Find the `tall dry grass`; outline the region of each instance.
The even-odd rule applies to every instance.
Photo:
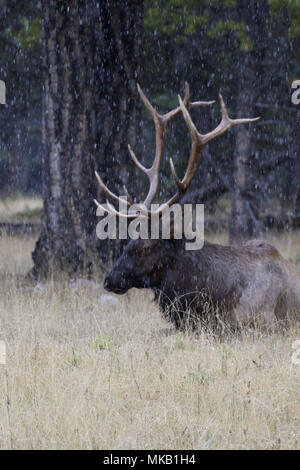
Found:
[[[21,222],[26,221],[35,222],[39,222],[42,209],[43,205],[41,198],[37,196],[25,196],[21,194],[18,195],[3,197],[0,200],[0,222]]]
[[[115,301],[104,296],[100,280],[39,284],[35,287],[21,282],[17,277],[31,267],[30,252],[34,245],[34,240],[2,237],[0,241],[0,339],[7,343],[7,365],[0,365],[0,448],[5,449],[235,449],[295,449],[300,447],[300,367],[291,363],[293,341],[300,338],[300,332],[297,326],[285,333],[268,334],[261,332],[244,331],[240,337],[231,336],[222,341],[208,332],[198,335],[177,333],[169,336],[160,335],[160,330],[168,326],[162,319],[150,292],[133,290]],[[297,254],[299,235],[293,235],[288,256]],[[285,247],[289,244],[282,239],[278,243]]]

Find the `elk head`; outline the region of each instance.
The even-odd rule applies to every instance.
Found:
[[[129,145],[128,146],[131,157],[138,168],[147,175],[149,182],[149,191],[142,205],[147,209],[131,214],[119,212],[107,201],[108,209],[103,207],[99,202],[95,201],[98,207],[120,217],[127,217],[134,218],[141,214],[145,217],[150,218],[158,215],[162,217],[165,209],[178,202],[187,190],[196,172],[203,149],[210,141],[221,135],[233,126],[255,121],[260,118],[248,119],[231,119],[228,115],[222,96],[219,95],[222,114],[221,122],[215,129],[206,134],[201,134],[196,128],[188,111],[196,107],[211,105],[214,101],[205,102],[201,101],[191,102],[190,97],[189,86],[185,82],[185,96],[183,102],[179,95],[179,106],[163,115],[159,114],[153,107],[142,91],[139,85],[137,85],[138,91],[143,102],[150,113],[154,122],[156,137],[156,149],[153,165],[148,169],[142,165]],[[118,294],[124,293],[132,287],[142,288],[147,287],[158,289],[162,287],[166,273],[176,261],[182,248],[181,240],[147,240],[139,239],[130,241],[122,254],[115,264],[112,270],[107,276],[104,283],[104,288]],[[182,180],[178,177],[172,159],[170,159],[170,169],[177,187],[175,194],[166,202],[158,207],[155,211],[151,210],[151,204],[157,192],[159,183],[159,174],[163,156],[167,126],[169,121],[182,114],[191,135],[192,142],[190,154],[185,174]],[[97,172],[96,173],[97,179],[104,193],[111,199],[124,204],[124,200],[109,190]],[[124,191],[127,197],[128,205],[134,203],[125,186]]]

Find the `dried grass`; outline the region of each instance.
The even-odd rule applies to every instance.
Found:
[[[16,277],[31,267],[30,251],[35,240],[2,237],[0,241],[1,270],[0,301],[0,339],[7,343],[7,365],[0,365],[0,449],[251,449],[300,449],[300,366],[291,363],[292,342],[300,337],[298,325],[284,333],[268,334],[258,331],[245,331],[238,337],[232,335],[224,340],[216,338],[208,331],[200,331],[199,335],[177,333],[167,336],[160,330],[169,326],[162,319],[150,292],[133,290],[113,302],[100,296],[104,294],[100,280],[39,284],[35,287],[20,284]],[[289,245],[290,254],[297,255],[298,233]],[[278,244],[286,248],[288,244],[281,239]]]

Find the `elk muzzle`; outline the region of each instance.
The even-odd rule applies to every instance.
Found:
[[[107,291],[112,292],[116,294],[122,294],[126,293],[129,288],[127,284],[126,280],[123,276],[117,279],[114,275],[113,277],[112,273],[109,273],[106,277],[104,281],[104,289]]]

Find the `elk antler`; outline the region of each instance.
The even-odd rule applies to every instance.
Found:
[[[186,107],[180,96],[178,95],[181,110],[186,123],[192,138],[192,144],[187,168],[184,176],[182,180],[180,180],[176,173],[172,159],[170,159],[170,163],[171,171],[177,187],[177,192],[169,200],[169,201],[160,206],[154,213],[162,212],[165,207],[170,206],[178,201],[181,196],[186,192],[196,172],[203,149],[207,143],[226,132],[230,128],[236,125],[254,122],[260,119],[260,117],[253,118],[231,119],[228,114],[222,95],[220,93],[219,96],[222,114],[222,120],[216,128],[207,134],[200,134],[196,128]]]
[[[156,138],[156,146],[155,157],[152,165],[149,169],[143,166],[137,158],[130,145],[128,147],[131,157],[138,168],[146,174],[149,180],[149,190],[143,204],[147,209],[146,216],[150,213],[149,209],[158,189],[159,181],[159,174],[163,156],[165,141],[166,130],[169,122],[182,113],[181,105],[165,114],[161,115],[156,111],[147,98],[138,84],[136,85],[140,96],[145,106],[149,111],[154,122]],[[215,101],[203,102],[204,101],[190,102],[190,92],[188,83],[185,81],[185,91],[184,102],[187,109],[189,109],[200,106],[212,105]],[[110,191],[96,171],[97,179],[101,187],[108,197],[120,202],[121,198]],[[124,214],[114,210],[113,213],[123,216],[135,218],[138,214]],[[103,206],[95,200],[96,205],[104,209]],[[129,196],[128,192],[125,186],[124,188],[125,194]],[[131,205],[133,200],[129,197],[128,201]],[[111,209],[111,205],[107,206]]]
[[[185,96],[183,102],[178,94],[179,106],[165,114],[161,115],[154,109],[138,85],[138,91],[145,105],[149,111],[153,119],[156,133],[156,150],[153,165],[148,169],[143,166],[139,161],[130,146],[128,146],[130,154],[134,162],[148,177],[150,184],[149,190],[144,203],[146,207],[147,211],[142,210],[139,212],[146,216],[162,213],[166,207],[170,206],[178,201],[188,188],[196,172],[203,149],[207,143],[226,132],[228,129],[238,124],[243,124],[258,121],[259,117],[255,118],[231,119],[228,115],[226,107],[221,94],[219,96],[222,114],[222,119],[218,126],[213,130],[206,134],[199,133],[192,120],[188,110],[194,107],[213,104],[215,101],[204,102],[200,101],[191,103],[188,83],[186,81],[185,86]],[[151,212],[150,207],[158,189],[159,175],[164,149],[166,129],[169,121],[182,113],[192,138],[192,144],[187,168],[184,176],[181,181],[176,173],[172,158],[170,162],[171,171],[177,187],[177,192],[165,203],[159,206],[157,210]],[[96,171],[96,176],[104,192],[110,197],[121,202],[121,198],[112,193],[103,182]],[[125,217],[136,217],[140,213],[130,214],[126,214],[116,211],[112,205],[108,203],[108,207],[112,213]],[[96,200],[95,202],[98,206],[107,211]],[[125,192],[128,197],[128,190],[124,187]]]

